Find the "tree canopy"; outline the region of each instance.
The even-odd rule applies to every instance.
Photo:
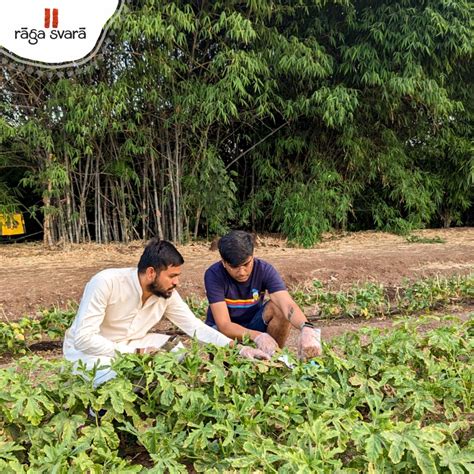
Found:
[[[6,62],[1,64],[0,175],[0,213],[26,208],[42,220],[45,242],[124,241],[158,235],[178,242],[219,233],[232,226],[261,231],[280,231],[299,244],[312,246],[324,231],[335,229],[378,229],[403,232],[429,225],[463,225],[473,208],[474,158],[473,150],[474,110],[473,84],[474,2],[461,0],[389,1],[312,0],[182,1],[135,0],[127,3],[95,62],[73,71],[34,70]]]

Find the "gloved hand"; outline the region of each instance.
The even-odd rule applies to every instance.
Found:
[[[274,338],[267,333],[262,333],[256,337],[254,341],[258,349],[259,349],[267,354],[271,357],[279,347],[277,343]]]
[[[239,346],[240,350],[239,349],[239,354],[243,357],[248,359],[252,359],[269,360],[270,356],[264,352],[257,348],[253,348],[248,346]]]
[[[298,340],[298,355],[299,359],[304,360],[310,359],[322,355],[322,348],[320,338],[320,330],[309,327],[303,327],[300,333]]]

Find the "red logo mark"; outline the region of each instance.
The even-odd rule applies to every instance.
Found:
[[[45,8],[44,13],[44,25],[45,29],[50,27],[51,13],[51,9],[49,8]],[[52,28],[57,28],[58,26],[58,11],[57,7],[52,9],[53,15]]]

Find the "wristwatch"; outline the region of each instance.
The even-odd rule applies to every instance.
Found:
[[[311,322],[305,321],[307,322],[303,322],[299,327],[300,331],[301,330],[305,327],[313,328],[315,327]]]

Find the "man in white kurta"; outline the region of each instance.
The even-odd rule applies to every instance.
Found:
[[[184,261],[178,251],[169,242],[152,239],[146,248],[140,260],[138,268],[107,269],[100,272],[93,277],[86,286],[76,317],[71,327],[66,331],[63,349],[65,358],[75,363],[82,361],[88,369],[98,366],[108,366],[117,354],[146,352],[159,349],[171,336],[149,332],[164,316],[191,337],[195,337],[202,342],[223,346],[231,344],[231,339],[214,329],[208,326],[194,315],[175,289],[179,281],[181,265]],[[94,381],[96,385],[105,382],[116,375],[112,370],[107,367],[97,371]],[[266,358],[256,349],[245,347],[240,351],[244,357],[255,358]]]

